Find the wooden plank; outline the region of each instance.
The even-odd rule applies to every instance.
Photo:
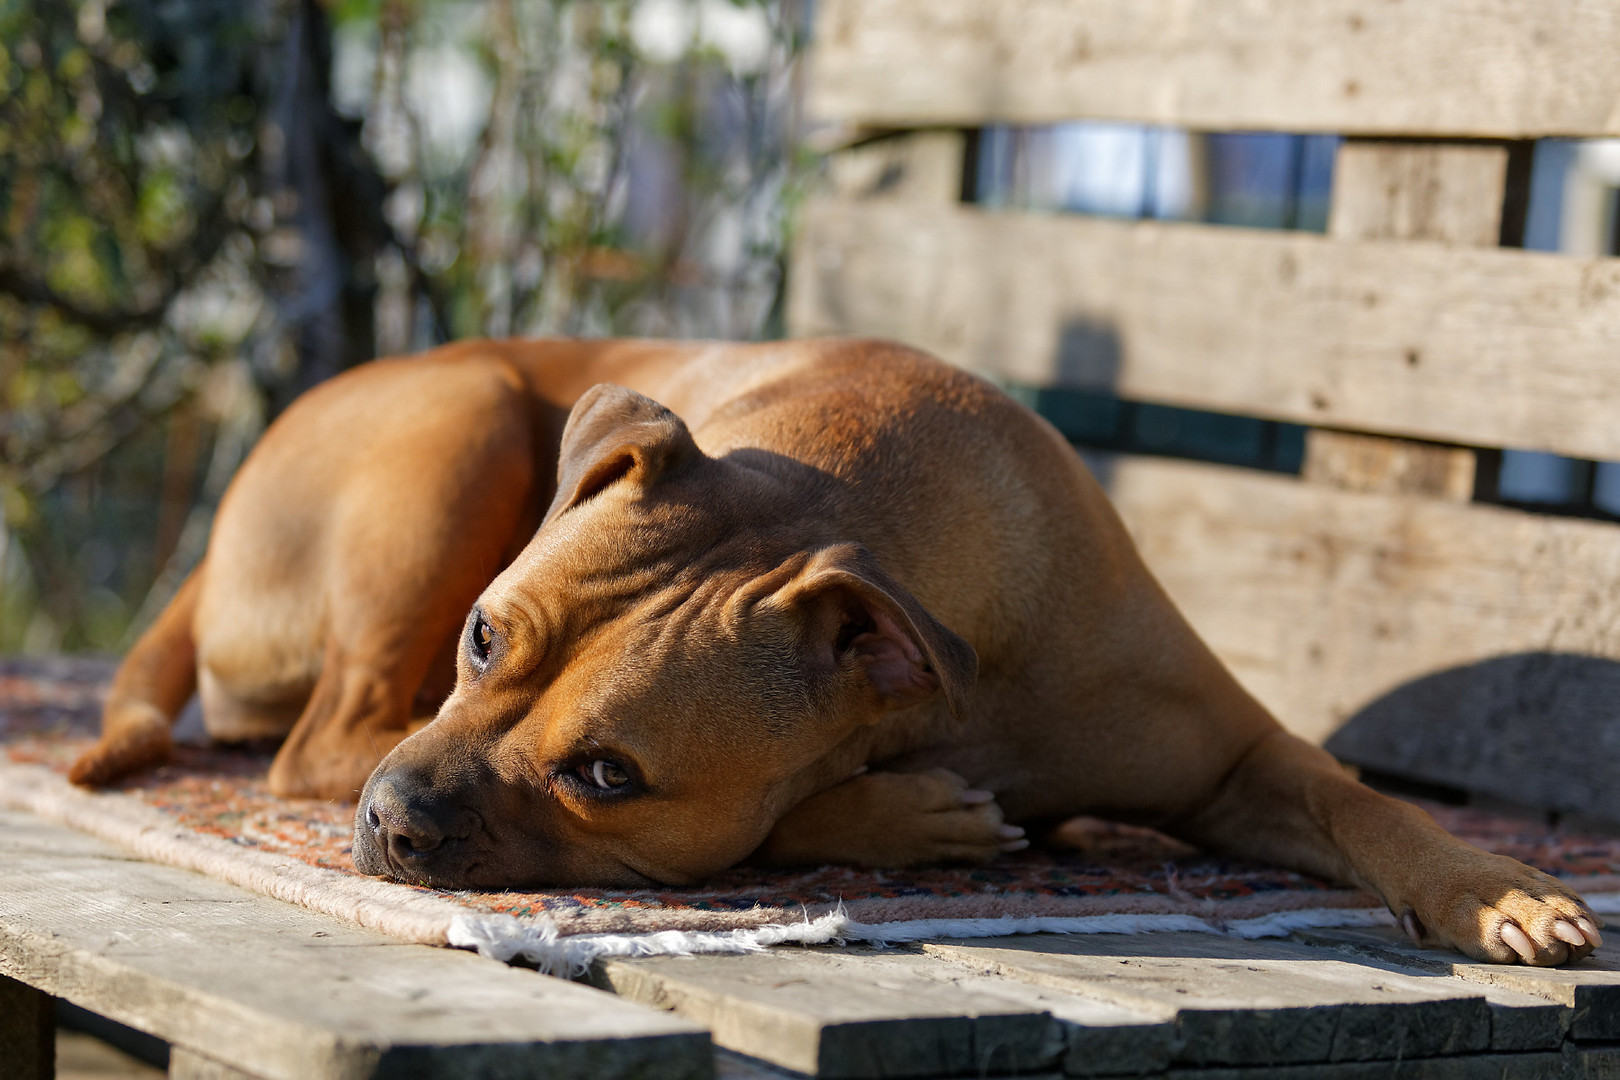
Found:
[[[1349,491],[1426,496],[1464,503],[1471,501],[1475,487],[1476,457],[1470,449],[1323,429],[1307,431],[1303,477],[1310,482]]]
[[[1489,1047],[1489,1009],[1481,993],[1465,984],[1406,975],[1390,965],[1341,959],[1329,952],[1278,941],[1254,942],[1208,934],[1157,933],[1149,935],[1040,936],[924,945],[934,955],[990,965],[1001,974],[1143,1010],[1157,1009],[1173,1015],[1184,1039],[1177,1061],[1198,1066],[1389,1060],[1480,1051]]]
[[[1174,1032],[1162,1010],[1148,1012],[1009,981],[907,951],[782,949],[764,955],[655,958],[604,962],[594,973],[594,981],[634,1000],[672,1010],[709,1026],[717,1045],[796,1071],[822,1077],[867,1078],[997,1074],[1055,1067],[1071,1045],[1084,1046],[1093,1071],[1147,1072],[1167,1065]]]
[[[1544,998],[1570,1010],[1569,1035],[1579,1041],[1612,1041],[1620,1039],[1620,961],[1602,951],[1572,967],[1540,968],[1480,963],[1449,951],[1418,949],[1392,928],[1363,929],[1302,931],[1295,936],[1321,946],[1334,947],[1479,984]]]
[[[175,1048],[267,1080],[434,1075],[450,1078],[533,1072],[559,1075],[701,1077],[711,1070],[709,1040],[695,1025],[576,984],[509,967],[456,950],[407,945],[183,870],[137,861],[114,846],[16,812],[0,813],[0,973],[171,1043]]]
[[[166,1070],[142,1061],[87,1033],[59,1028],[56,1040],[56,1080],[164,1080]]]
[[[55,1073],[55,1043],[54,998],[14,979],[0,975],[0,1062],[5,1063],[5,1075],[20,1080],[51,1080]]]
[[[809,112],[821,119],[885,126],[1035,124],[1090,118],[1176,125],[1206,130],[1338,131],[1343,133],[1520,137],[1620,134],[1620,7],[1610,0],[1531,4],[1510,0],[1427,0],[1422,4],[1370,3],[1365,0],[1205,0],[1195,5],[1168,0],[827,0],[819,6],[809,80]]]
[[[1540,1053],[1463,1055],[1455,1057],[1398,1061],[1299,1066],[1196,1069],[1175,1069],[1163,1074],[1166,1080],[1567,1080],[1612,1076],[1613,1056],[1607,1053]]]
[[[884,199],[944,206],[960,203],[962,195],[966,138],[960,131],[941,130],[912,132],[874,139],[827,156],[827,186],[837,197],[855,200]]]
[[[1314,488],[1291,478],[1170,460],[1118,457],[1095,466],[1150,567],[1188,619],[1247,687],[1300,735],[1320,742],[1340,730],[1330,748],[1361,764],[1500,796],[1523,805],[1575,810],[1620,821],[1620,786],[1613,783],[1613,702],[1620,693],[1620,616],[1612,584],[1620,578],[1620,528],[1604,523],[1549,518],[1492,507]]]
[[[1427,240],[1475,247],[1495,247],[1500,239],[1509,157],[1506,145],[1457,144],[1351,139],[1343,141],[1336,150],[1328,234],[1339,239]]]
[[[795,334],[856,334],[897,338],[977,371],[1016,382],[1104,391],[1142,400],[1437,441],[1541,450],[1581,457],[1620,459],[1620,429],[1611,410],[1620,390],[1620,258],[1584,259],[1534,252],[1458,248],[1420,242],[1338,241],[1311,234],[908,205],[825,201],[808,206],[795,259],[788,325]]]
[[[179,1047],[172,1054],[167,1080],[261,1080],[257,1074],[229,1066]]]
[[[1501,238],[1509,169],[1508,144],[1465,144],[1347,139],[1337,148],[1328,232],[1333,238],[1359,240],[1427,240],[1464,246],[1491,247]],[[1307,480],[1350,490],[1432,496],[1466,503],[1473,498],[1476,463],[1473,450],[1320,429],[1308,432],[1303,474]]]

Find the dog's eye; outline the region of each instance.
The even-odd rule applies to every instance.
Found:
[[[580,767],[578,771],[582,779],[593,786],[603,791],[620,789],[630,784],[630,776],[624,768],[615,762],[599,759]]]
[[[480,612],[474,619],[468,635],[468,645],[476,666],[482,668],[488,661],[494,642],[494,632]]]

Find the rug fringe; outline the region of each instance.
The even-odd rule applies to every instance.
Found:
[[[507,963],[520,957],[546,973],[576,977],[585,973],[594,961],[612,958],[752,953],[780,944],[896,944],[940,938],[983,938],[1038,933],[1075,934],[1130,934],[1167,931],[1188,931],[1250,938],[1284,936],[1296,929],[1388,925],[1394,921],[1384,909],[1306,909],[1221,924],[1187,915],[1145,915],[1057,916],[914,920],[869,924],[852,921],[841,906],[833,912],[800,922],[718,932],[667,931],[644,934],[558,934],[553,926],[527,924],[509,916],[457,915],[449,930],[449,943]]]
[[[410,941],[472,949],[505,962],[521,957],[546,972],[578,976],[596,960],[608,958],[758,952],[775,945],[847,943],[896,944],[936,938],[983,938],[1035,933],[1079,934],[1184,931],[1229,935],[1245,939],[1284,936],[1296,930],[1393,924],[1387,910],[1365,908],[1311,908],[1224,921],[1185,914],[1126,914],[920,919],[865,924],[851,919],[843,905],[820,917],[727,930],[670,930],[645,933],[562,933],[551,919],[524,921],[510,915],[473,913],[454,903],[392,883],[340,874],[285,857],[246,849],[221,838],[191,833],[155,809],[126,794],[82,792],[43,766],[0,763],[0,805],[32,812],[123,845],[143,857],[189,869]],[[1619,891],[1587,893],[1587,905],[1600,916],[1620,915]]]

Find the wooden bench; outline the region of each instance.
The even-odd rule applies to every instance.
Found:
[[[1161,580],[1223,657],[1296,731],[1348,747],[1366,765],[1555,810],[1620,819],[1616,745],[1602,743],[1620,643],[1620,527],[1481,504],[1474,495],[1503,447],[1620,461],[1620,260],[1513,251],[1524,225],[1529,139],[1620,133],[1620,2],[1280,0],[823,0],[811,74],[811,109],[860,144],[831,160],[832,189],[808,205],[795,261],[790,319],[794,332],[881,334],[915,343],[1030,393],[1061,389],[1307,426],[1299,476],[1123,453],[1098,468]],[[185,872],[138,862],[109,846],[19,814],[0,814],[0,1075],[47,1077],[52,994],[169,1042],[174,1077],[568,1076],[877,1077],[1167,1075],[1193,1080],[1620,1076],[1620,965],[1604,954],[1571,970],[1506,969],[1410,948],[1390,930],[1322,931],[1263,942],[1190,934],[1004,938],[878,950],[778,949],[764,955],[610,960],[579,986],[454,952],[401,945]],[[1232,131],[1341,132],[1328,235],[989,211],[962,199],[979,128],[1088,118]],[[1568,738],[1518,739],[1533,720]]]
[[[881,335],[912,343],[1039,399],[1055,389],[1305,426],[1305,459],[1298,476],[1122,453],[1098,470],[1159,580],[1228,665],[1291,728],[1367,768],[1547,810],[1620,822],[1620,727],[1612,719],[1620,668],[1620,525],[1487,505],[1502,449],[1620,462],[1620,259],[1522,251],[1534,138],[1620,135],[1620,3],[1398,3],[1322,0],[825,0],[810,65],[808,110],[851,146],[832,159],[830,188],[807,205],[794,260],[788,323],[793,333]],[[972,204],[976,148],[987,125],[1117,120],[1209,132],[1339,133],[1327,234],[1000,210]]]
[[[750,1080],[797,1075],[837,1078],[1168,1075],[1225,1080],[1284,1065],[1302,1080],[1397,1075],[1449,1078],[1607,1076],[1620,1068],[1620,964],[1599,960],[1570,971],[1503,968],[1411,949],[1390,931],[1320,931],[1303,940],[1244,941],[1205,934],[1039,936],[935,943],[883,950],[782,948],[751,956],[672,957],[605,962],[590,973],[597,990],[452,950],[407,945],[187,872],[140,861],[104,842],[15,812],[0,813],[0,1075],[9,1080],[49,1078],[53,996],[170,1043],[169,1072],[178,1080],[357,1080],[374,1077],[709,1077]]]
[[[0,1071],[5,1080],[47,1080],[51,1075],[54,996],[170,1043],[170,1075],[178,1080],[346,1080],[368,1077],[470,1078],[503,1076],[707,1077],[713,1065],[710,1039],[698,1025],[576,984],[501,965],[462,951],[409,945],[182,870],[141,861],[111,844],[14,812],[0,811]]]

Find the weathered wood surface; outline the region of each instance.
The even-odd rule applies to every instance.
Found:
[[[1388,966],[1339,961],[1326,954],[1281,942],[1255,943],[1203,934],[1156,934],[1146,941],[1133,936],[1100,935],[932,944],[925,947],[931,954],[991,965],[1000,974],[1105,999],[1128,1008],[1158,1012],[1175,1021],[1183,1039],[1177,1060],[1190,1065],[1288,1064],[1438,1056],[1490,1049],[1490,1011],[1484,997],[1454,983],[1413,977]]]
[[[854,334],[893,337],[975,370],[1017,382],[1097,390],[1169,404],[1445,442],[1542,450],[1574,456],[1620,460],[1620,428],[1612,414],[1620,389],[1620,258],[1584,259],[1535,252],[1462,248],[1434,243],[1336,240],[1310,234],[900,204],[825,200],[808,206],[795,258],[788,324],[794,334]]]
[[[1335,155],[1328,235],[1343,239],[1425,240],[1477,247],[1495,247],[1500,240],[1509,156],[1506,146],[1496,145],[1396,142],[1351,139],[1341,143]]]
[[[1118,1072],[1146,1072],[1167,1065],[1173,1033],[1165,1016],[1026,985],[904,951],[839,951],[786,949],[755,956],[672,957],[604,962],[594,975],[598,983],[639,1002],[672,1009],[709,1027],[717,1045],[819,1078],[918,1077],[997,1074],[1060,1067],[1076,1046],[1099,1066]]]
[[[1562,1054],[1550,1052],[1513,1054],[1467,1055],[1447,1058],[1325,1065],[1172,1070],[1164,1074],[1167,1080],[1600,1080],[1619,1076],[1620,1054],[1606,1050],[1566,1051]]]
[[[1281,940],[1246,941],[1205,934],[1033,936],[929,943],[896,950],[783,949],[752,956],[646,958],[604,962],[593,975],[599,983],[638,1000],[677,1011],[712,1027],[716,1042],[749,1058],[723,1060],[720,1075],[757,1080],[783,1068],[810,1075],[854,1078],[1007,1075],[1015,1069],[1073,1076],[1118,1075],[1249,1076],[1248,1068],[1300,1065],[1299,1077],[1372,1076],[1347,1065],[1372,1061],[1391,1071],[1399,1061],[1426,1060],[1435,1068],[1398,1074],[1453,1077],[1585,1075],[1597,1058],[1571,1065],[1567,1035],[1581,1005],[1560,988],[1571,973],[1508,969],[1508,983],[1443,977],[1432,965],[1405,964],[1380,954]]]
[[[1565,968],[1540,969],[1480,963],[1450,951],[1418,949],[1392,928],[1302,931],[1297,935],[1301,940],[1323,947],[1337,948],[1414,969],[1428,971],[1487,986],[1536,995],[1569,1010],[1567,1022],[1570,1036],[1581,1042],[1620,1041],[1620,962],[1603,950],[1579,964]]]
[[[399,1076],[472,1077],[544,1072],[555,1075],[703,1077],[711,1070],[710,1042],[695,1025],[582,986],[495,964],[466,952],[405,944],[187,872],[135,860],[114,846],[22,814],[0,811],[0,973],[165,1040],[184,1052],[270,1080]]]
[[[183,1049],[177,1049],[172,1052],[167,1080],[255,1080],[254,1075]]]
[[[56,1041],[56,1080],[163,1080],[166,1070],[140,1060],[89,1034],[59,1028]]]
[[[1175,1012],[1185,1045],[1180,1060],[1226,1063],[1361,1059],[1448,1054],[1464,1050],[1557,1050],[1569,1032],[1570,1006],[1521,989],[1412,977],[1427,970],[1371,953],[1337,964],[1331,951],[1273,939],[1249,941],[1207,934],[1156,934],[1143,948],[1135,939],[1103,935],[928,944],[931,954],[981,964],[1010,977],[1101,996],[1132,1008],[1161,1007]],[[1427,1004],[1431,1015],[1396,1005],[1404,994]],[[1281,1056],[1266,1048],[1272,1040],[1287,1044]],[[1380,1025],[1382,1013],[1398,1017],[1394,1024]],[[1482,1010],[1489,1030],[1482,1036],[1479,1025]]]
[[[1198,129],[1517,137],[1620,134],[1620,7],[1610,0],[1528,3],[1511,0],[1428,0],[1420,4],[1367,0],[1203,0],[1195,5],[1176,0],[826,0],[819,6],[809,82],[809,111],[817,118],[878,126],[1037,124],[1091,118],[1178,125]]]
[[[1419,495],[1465,503],[1473,497],[1477,464],[1475,452],[1463,448],[1323,429],[1308,430],[1302,474],[1307,481],[1352,491],[1400,495]]]
[[[827,160],[827,187],[840,198],[861,199],[883,199],[940,206],[953,205],[961,201],[967,141],[961,131],[937,130],[904,133],[875,139],[831,154]]]
[[[1620,529],[1604,523],[1542,517],[1493,507],[1324,489],[1284,477],[1165,459],[1099,458],[1096,468],[1148,563],[1190,621],[1247,686],[1294,730],[1318,742],[1373,705],[1368,721],[1394,731],[1423,717],[1422,736],[1445,744],[1430,747],[1453,779],[1526,805],[1580,810],[1620,821],[1620,785],[1614,785],[1612,764],[1620,755],[1620,731],[1610,722],[1620,666],[1620,614],[1613,602],[1614,581],[1620,580]]]

